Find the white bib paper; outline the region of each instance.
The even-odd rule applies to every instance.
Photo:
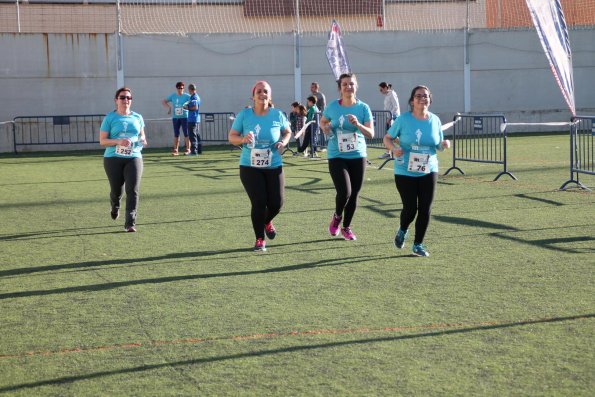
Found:
[[[414,152],[411,152],[409,156],[408,171],[417,173],[428,174],[430,171],[429,166],[429,162],[430,154],[426,154]]]
[[[251,150],[251,165],[254,167],[262,168],[271,166],[272,157],[272,153],[269,148],[259,149],[255,148]]]
[[[339,152],[351,152],[357,150],[357,134],[354,132],[345,132],[342,130],[338,130],[337,133],[338,144]]]
[[[115,153],[119,155],[125,156],[129,156],[132,154],[133,150],[133,145],[127,147],[119,145],[117,145],[116,148]]]

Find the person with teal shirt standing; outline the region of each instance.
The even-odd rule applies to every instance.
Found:
[[[411,110],[399,116],[395,121],[383,139],[386,148],[394,154],[395,159],[394,164],[395,184],[401,198],[403,206],[400,217],[400,226],[395,235],[394,244],[399,249],[403,249],[409,226],[415,219],[415,236],[412,250],[415,256],[427,257],[429,254],[423,242],[429,223],[432,204],[434,198],[438,175],[438,159],[436,153],[450,147],[450,141],[444,139],[440,118],[428,110],[432,100],[432,95],[428,87],[419,85],[415,87],[412,91],[408,102]]]
[[[104,154],[104,167],[110,186],[111,219],[116,220],[119,216],[120,204],[124,186],[126,193],[126,203],[125,232],[136,232],[136,222],[141,178],[143,171],[142,149],[147,143],[144,129],[145,125],[141,115],[131,110],[132,95],[130,88],[122,87],[116,91],[115,100],[117,109],[107,114],[100,125],[99,141],[100,145],[106,147]]]
[[[352,74],[342,74],[337,82],[340,93],[340,98],[328,104],[323,113],[320,123],[321,129],[328,138],[327,151],[329,171],[336,190],[335,203],[335,212],[332,216],[328,231],[333,236],[338,236],[340,232],[345,240],[356,240],[356,236],[351,229],[351,222],[356,210],[359,193],[363,185],[365,170],[367,163],[367,155],[366,138],[371,139],[374,135],[374,124],[371,110],[367,104],[356,98],[356,94],[358,87],[356,76]],[[343,227],[339,228],[342,220]]]
[[[253,107],[244,108],[236,117],[228,134],[228,141],[233,145],[242,147],[240,158],[240,179],[249,197],[251,204],[251,219],[256,240],[254,251],[259,252],[266,251],[265,235],[271,240],[276,237],[277,232],[272,222],[281,210],[284,199],[284,187],[285,183],[282,164],[282,154],[290,139],[291,135],[290,125],[284,113],[272,107],[271,102],[272,92],[270,84],[265,81],[258,81],[252,88]]]
[[[189,94],[184,92],[184,82],[176,82],[176,91],[163,100],[162,101],[163,106],[168,109],[168,115],[171,114],[174,133],[174,137],[172,155],[176,156],[179,154],[178,149],[179,145],[180,127],[182,129],[185,140],[185,154],[188,156],[191,152],[190,142],[188,134],[188,110],[184,108],[191,97]]]
[[[190,96],[190,100],[184,105],[184,109],[188,110],[188,132],[190,143],[191,155],[197,155],[202,154],[202,145],[200,133],[200,123],[201,119],[199,111],[200,105],[201,103],[200,98],[196,92],[196,84],[189,84],[188,88]]]

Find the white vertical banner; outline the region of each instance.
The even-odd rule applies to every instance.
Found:
[[[335,77],[335,80],[339,80],[340,75],[346,73],[351,73],[348,59],[342,42],[340,25],[333,19],[331,26],[331,29],[328,36],[328,40],[326,52],[327,58],[332,71]]]
[[[563,12],[561,7],[560,0],[526,0],[530,13],[551,68],[553,74],[561,90],[565,100],[573,116],[576,115],[571,51],[568,36],[568,31]]]

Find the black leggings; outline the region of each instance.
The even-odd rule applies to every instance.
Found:
[[[272,168],[259,168],[244,166],[240,166],[240,179],[248,195],[251,202],[251,218],[254,231],[256,238],[260,238],[264,239],[265,233],[264,234],[265,225],[274,219],[281,209],[284,201],[284,176],[282,167]]]
[[[343,216],[343,227],[350,227],[357,205],[358,196],[363,184],[364,176],[367,163],[367,158],[346,159],[340,158],[328,159],[330,174],[336,189],[335,206],[335,213],[339,216]]]
[[[140,182],[143,171],[143,160],[139,157],[132,158],[112,157],[104,157],[104,168],[110,184],[110,201],[112,210],[119,210],[124,186],[125,184],[126,198],[126,209],[125,226],[127,227],[136,225],[137,210],[139,199]]]
[[[401,198],[403,206],[400,217],[400,226],[401,230],[406,231],[417,215],[415,226],[415,233],[414,244],[420,244],[422,243],[429,224],[432,205],[436,187],[438,175],[435,171],[426,175],[419,177],[414,177],[399,175],[395,175],[395,180],[396,186]]]
[[[310,146],[313,152],[317,150],[315,144],[314,146],[312,141],[316,137],[312,135],[316,132],[316,127],[314,123],[307,127],[305,132],[303,136],[302,144],[298,146],[298,152],[303,153],[309,145]]]

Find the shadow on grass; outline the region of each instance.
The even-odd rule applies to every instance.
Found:
[[[68,376],[34,382],[24,383],[0,388],[0,393],[47,386],[61,386],[75,382],[102,378],[115,375],[141,373],[148,371],[166,368],[172,368],[229,361],[248,358],[272,356],[277,354],[296,353],[376,343],[396,342],[414,339],[452,335],[463,334],[473,332],[494,330],[533,325],[563,322],[595,318],[595,313],[580,315],[521,321],[489,325],[484,325],[461,328],[394,336],[357,339],[353,340],[309,345],[303,345],[233,354],[172,362],[145,365],[128,368],[90,373],[85,375]]]
[[[47,238],[51,238],[76,237],[92,235],[119,234],[123,234],[123,227],[111,225],[103,226],[87,227],[45,230],[15,234],[0,234],[0,241],[9,240],[23,240]],[[137,226],[142,227],[156,225],[179,224],[207,221],[223,221],[229,219],[238,219],[238,214],[233,215],[192,218],[177,220],[153,222],[146,222],[138,223]],[[302,209],[287,211],[283,211],[283,215],[290,214],[306,214],[323,212],[331,214],[335,207],[321,207],[317,208]],[[163,196],[149,196],[146,200],[159,198]],[[194,193],[188,193],[188,195],[193,197]],[[325,240],[315,240],[319,242]]]
[[[557,201],[531,196],[528,194],[515,194],[512,196],[524,199],[533,200],[542,203],[550,205],[558,206],[562,206],[566,204]]]
[[[380,259],[385,257],[384,255],[370,256],[367,255],[358,257],[331,259],[323,259],[314,262],[270,268],[265,269],[203,274],[196,274],[123,281],[53,289],[12,292],[0,294],[0,300],[18,298],[37,296],[44,296],[58,294],[80,292],[93,292],[109,290],[131,286],[149,284],[158,284],[182,281],[207,279],[225,277],[246,276],[260,274],[275,273],[292,271],[330,266],[339,266],[370,261],[374,259]],[[237,252],[246,252],[246,249],[234,249],[234,250],[180,254],[173,254],[165,255],[158,258],[165,259],[174,259],[191,255],[195,257],[200,256],[230,253]],[[107,261],[110,265],[115,264],[130,263],[130,260],[118,260],[114,261]],[[85,266],[101,266],[107,264],[100,262],[90,262],[82,265]],[[144,258],[136,261],[156,260],[156,258]],[[71,265],[59,265],[62,266],[81,266],[77,264]]]
[[[211,251],[204,251],[166,254],[157,256],[138,258],[115,259],[109,260],[84,262],[64,264],[39,266],[4,270],[0,270],[0,277],[6,277],[24,275],[28,275],[36,273],[66,270],[86,269],[107,266],[125,265],[130,266],[136,263],[142,263],[162,261],[186,259],[205,258],[216,255],[228,255],[236,253],[242,254],[245,259],[245,254],[251,254],[248,248],[239,248],[234,249]],[[342,241],[338,238],[330,237],[325,239],[311,240],[307,241],[308,244],[331,241]],[[296,243],[288,243],[284,244],[275,244],[275,248],[286,247],[292,247]],[[309,250],[302,249],[300,252],[304,252]],[[270,252],[265,255],[271,255]]]
[[[492,236],[506,240],[529,245],[550,250],[568,253],[585,253],[581,250],[556,246],[556,244],[567,244],[571,243],[595,241],[595,237],[591,236],[562,237],[556,238],[532,240],[528,240],[499,233],[493,233]],[[595,248],[588,248],[586,252],[595,252]]]
[[[508,230],[517,231],[518,229],[514,227],[502,224],[483,221],[475,219],[449,216],[443,215],[434,215],[433,218],[439,221],[446,223],[477,227],[491,229],[504,230]]]
[[[571,253],[583,253],[582,250],[556,246],[558,244],[567,244],[575,242],[582,242],[595,241],[595,236],[560,237],[545,239],[530,240],[505,234],[501,231],[488,233],[490,236],[518,243],[560,252]],[[467,226],[477,227],[489,229],[506,230],[513,232],[528,232],[544,229],[535,229],[523,230],[507,225],[466,218],[437,215],[432,218],[442,222]],[[587,250],[589,252],[595,252],[595,247]],[[559,229],[566,229],[563,226]]]

